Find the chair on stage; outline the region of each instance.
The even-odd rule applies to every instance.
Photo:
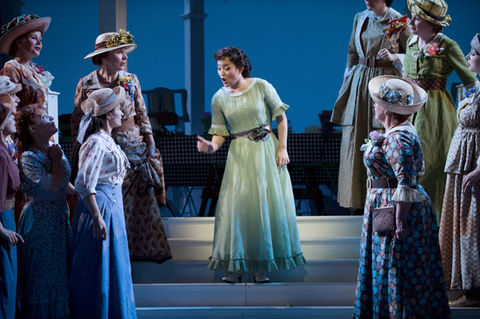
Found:
[[[187,97],[188,97],[186,89],[170,89],[162,87],[158,87],[151,90],[147,90],[142,92],[145,97],[146,104],[149,118],[154,118],[162,127],[164,130],[166,125],[176,125],[190,122],[190,120],[187,108]]]

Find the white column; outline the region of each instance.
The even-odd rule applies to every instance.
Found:
[[[127,30],[127,0],[99,0],[99,34],[110,32],[117,32],[121,29]],[[125,67],[125,71],[127,71],[128,61]]]
[[[54,92],[49,89],[47,97],[47,110],[46,110],[48,115],[54,118],[55,125],[58,129],[59,126],[58,121],[58,96],[61,94],[58,92]],[[56,144],[59,142],[58,132],[53,136]]]
[[[185,87],[188,93],[188,97],[187,106],[190,117],[190,123],[186,123],[186,134],[202,134],[204,130],[204,126],[201,122],[205,114],[205,106],[204,108],[205,95],[204,36],[204,20],[208,14],[204,14],[204,0],[185,0],[185,14],[181,16],[185,22]]]

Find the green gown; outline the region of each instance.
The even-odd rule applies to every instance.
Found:
[[[443,198],[445,189],[446,175],[444,168],[451,140],[457,127],[455,103],[448,89],[444,88],[438,89],[424,86],[428,94],[427,101],[418,112],[414,114],[412,121],[418,133],[424,153],[425,167],[425,175],[418,181],[424,187],[431,197],[439,225],[441,215]],[[446,79],[454,70],[466,86],[475,84],[475,75],[469,70],[464,54],[456,42],[441,33],[431,42],[443,50],[435,56],[426,56],[424,50],[419,51],[417,42],[418,36],[413,36],[408,40],[407,51],[403,62],[407,78],[415,80],[440,79]]]
[[[297,228],[293,191],[289,174],[285,166],[278,170],[275,159],[279,144],[274,134],[269,133],[270,138],[256,142],[246,137],[233,139],[230,146],[216,210],[213,251],[208,265],[209,269],[221,270],[231,272],[270,272],[282,269],[291,269],[306,262],[301,251],[300,240]],[[227,123],[231,134],[249,131],[260,126],[269,125],[271,120],[284,113],[290,107],[282,102],[273,86],[266,81],[254,77],[252,82],[243,92],[230,94],[221,89],[212,97],[212,125],[209,133],[222,136],[228,136]]]

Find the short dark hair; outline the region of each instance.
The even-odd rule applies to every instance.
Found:
[[[108,52],[105,52],[94,56],[91,58],[94,65],[100,66],[102,63],[102,59],[104,59],[108,56]]]
[[[392,5],[393,1],[394,0],[385,0],[386,6],[389,7]]]
[[[99,132],[100,130],[104,125],[107,119],[107,114],[111,114],[118,106],[117,107],[111,110],[106,113],[96,117],[92,117],[92,119],[89,125],[86,130],[84,141],[86,141],[88,137],[92,134]]]
[[[251,64],[245,52],[239,48],[231,46],[227,46],[217,51],[213,54],[215,61],[223,60],[228,57],[231,62],[234,63],[237,68],[243,67],[242,76],[245,78],[250,78]]]

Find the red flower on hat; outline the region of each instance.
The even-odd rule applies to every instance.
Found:
[[[407,17],[406,15],[402,17],[397,19],[391,20],[389,23],[389,27],[384,29],[385,32],[386,30],[386,36],[389,41],[393,35],[401,32],[406,30],[407,26],[408,26],[407,21]]]

